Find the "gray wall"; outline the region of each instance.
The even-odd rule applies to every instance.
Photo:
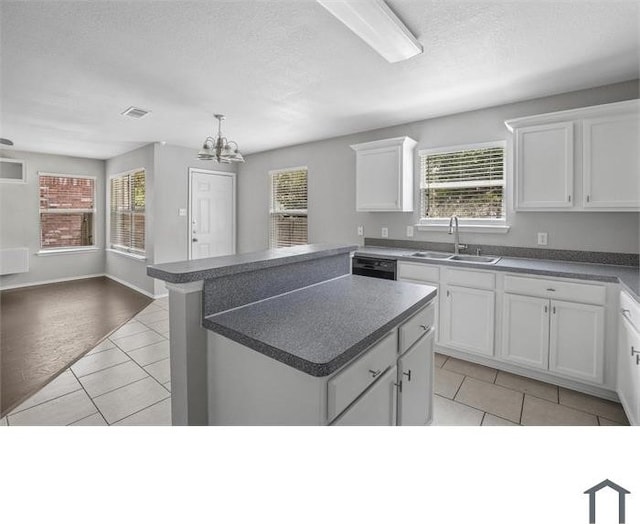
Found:
[[[179,215],[179,209],[188,209],[189,178],[188,173],[190,167],[221,171],[232,171],[231,166],[225,166],[212,162],[198,161],[197,150],[183,147],[154,143],[108,160],[106,165],[107,176],[141,167],[145,167],[147,178],[146,227],[146,261],[140,261],[115,252],[106,252],[106,273],[156,296],[167,293],[163,282],[146,276],[146,265],[183,260],[188,259],[188,217]]]
[[[428,148],[508,139],[509,134],[503,122],[511,118],[636,98],[640,95],[638,80],[613,85],[448,116],[250,155],[238,171],[238,236],[240,253],[268,247],[269,170],[306,165],[309,169],[309,242],[333,242],[362,243],[362,238],[357,236],[357,225],[363,225],[367,237],[380,237],[380,227],[389,227],[389,238],[405,239],[406,225],[416,225],[419,219],[419,167],[417,150]],[[506,234],[461,233],[461,242],[536,247],[536,232],[549,232],[549,248],[620,252],[639,252],[639,213],[511,213],[508,217],[512,229]],[[418,141],[415,158],[415,211],[411,213],[356,213],[355,208],[355,155],[348,145],[374,140],[407,135]],[[416,229],[414,239],[450,243],[451,237],[441,232],[421,232]]]
[[[105,273],[151,295],[155,294],[154,280],[146,275],[146,265],[153,263],[154,241],[154,194],[155,190],[154,169],[154,144],[150,144],[106,161],[106,171],[107,185],[109,176],[140,168],[145,168],[146,199],[145,206],[145,247],[147,259],[143,260],[136,259],[121,253],[106,251],[105,268]]]
[[[98,160],[47,154],[34,153],[3,149],[0,153],[2,157],[26,160],[27,180],[26,184],[14,184],[0,183],[0,248],[29,247],[30,267],[29,273],[0,276],[0,288],[28,285],[54,280],[60,280],[104,273],[105,199],[105,161]],[[38,171],[62,174],[96,176],[96,218],[95,231],[98,250],[80,253],[40,256],[36,254],[40,248],[39,203]]]

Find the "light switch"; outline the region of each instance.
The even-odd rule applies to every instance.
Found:
[[[542,246],[546,246],[548,243],[548,233],[544,232],[538,232],[537,235],[537,244]]]
[[[386,227],[382,227],[381,230],[381,237],[383,238],[387,238],[388,236],[388,228]]]
[[[364,227],[360,225],[360,226],[357,227],[357,235],[359,236],[363,236],[364,234]]]
[[[414,235],[414,230],[413,226],[406,226],[406,236],[409,237],[413,237]]]
[[[185,208],[179,208],[179,212],[178,215],[181,216],[187,216],[187,209]]]

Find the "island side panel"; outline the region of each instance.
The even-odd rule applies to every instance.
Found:
[[[207,330],[201,326],[202,312],[202,281],[185,284],[166,284],[169,292],[170,326],[170,365],[172,393],[171,397],[172,425],[178,426],[187,425],[207,425],[208,420],[207,399]]]
[[[327,425],[326,390],[327,379],[315,377],[294,369],[214,332],[208,331],[209,425]]]

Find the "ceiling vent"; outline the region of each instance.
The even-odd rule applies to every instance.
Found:
[[[131,106],[123,112],[121,113],[123,116],[127,116],[135,119],[139,119],[142,118],[151,112],[149,111]]]

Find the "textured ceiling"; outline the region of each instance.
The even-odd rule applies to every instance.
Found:
[[[213,128],[212,112],[228,115],[222,132],[239,142],[243,154],[441,115],[627,80],[639,78],[639,2],[477,2],[388,0],[391,7],[423,44],[426,53],[405,62],[389,64],[313,0],[246,1],[166,1],[16,2],[1,0],[0,136],[12,139],[17,149],[106,159],[155,140],[195,148]],[[127,119],[119,114],[131,104],[153,112],[142,120]]]

